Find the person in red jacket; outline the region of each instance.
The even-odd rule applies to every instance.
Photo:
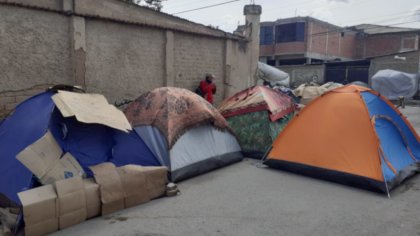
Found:
[[[216,85],[213,83],[214,75],[207,73],[205,79],[200,82],[200,88],[203,94],[203,96],[209,103],[213,104],[213,94],[217,93],[216,92]]]

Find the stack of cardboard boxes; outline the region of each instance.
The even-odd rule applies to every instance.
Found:
[[[45,135],[18,154],[17,159],[31,171],[39,180],[43,185],[52,184],[57,180],[69,178],[75,176],[84,176],[85,174],[82,168],[74,157],[70,153],[66,153],[62,158],[63,153],[61,148],[49,130]]]
[[[78,224],[90,218],[100,215],[105,215],[150,201],[152,199],[163,196],[165,193],[167,181],[167,167],[145,167],[133,165],[129,165],[117,168],[111,163],[103,163],[92,168],[96,182],[92,179],[82,179],[80,176],[56,181],[54,185],[50,184],[22,192],[18,194],[23,207],[23,213],[25,224],[25,235],[29,236],[36,235],[43,235]]]
[[[133,165],[129,165],[117,168],[111,163],[104,163],[91,167],[95,179],[83,179],[85,173],[75,158],[69,153],[64,154],[51,133],[47,132],[44,136],[18,154],[17,158],[35,175],[43,186],[25,191],[18,194],[22,204],[25,224],[25,232],[26,236],[37,235],[43,235],[78,224],[90,218],[100,215],[104,215],[130,207],[138,205],[165,194],[167,179],[167,167],[145,167]]]

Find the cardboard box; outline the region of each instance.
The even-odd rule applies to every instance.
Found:
[[[124,189],[125,195],[125,208],[132,207],[150,201],[150,198],[148,193],[146,176],[144,172],[142,167],[137,165],[127,165],[122,167],[116,168],[121,178]]]
[[[86,199],[83,181],[81,177],[80,176],[57,181],[55,184],[57,192],[58,199],[59,213],[59,228],[63,229],[68,227],[82,222],[86,220],[87,216],[86,203]]]
[[[25,235],[43,235],[54,232],[58,230],[58,216],[57,195],[53,186],[51,185],[47,185],[32,189],[18,193],[18,197],[19,197],[22,204],[24,220],[25,224]]]
[[[78,176],[84,176],[85,172],[77,161],[70,153],[66,153],[62,158],[55,162],[55,165],[39,180],[43,184],[49,184],[53,183],[58,180],[61,180]]]
[[[165,195],[166,189],[166,185],[168,182],[167,176],[168,172],[166,167],[142,167],[142,171],[146,176],[147,183],[147,187],[150,199],[152,199],[160,197],[164,195]]]
[[[133,129],[132,128],[124,113],[109,103],[103,95],[99,94],[76,93],[65,91],[59,91],[51,98],[64,117],[74,116],[79,122],[88,123],[97,123],[126,132]]]
[[[95,217],[101,214],[101,205],[99,189],[99,185],[95,183],[95,181],[94,180],[89,178],[90,179],[85,179],[83,180],[84,188],[86,196],[87,213],[87,217],[88,219],[94,217]]]
[[[86,208],[82,209],[80,209],[66,214],[59,217],[59,229],[64,229],[74,225],[76,225],[86,220],[87,213],[86,212]]]
[[[50,132],[49,130],[45,135],[29,146],[27,147],[17,155],[17,159],[31,171],[34,175],[40,179],[55,165],[55,163],[60,157],[62,153],[62,150]]]
[[[18,193],[18,196],[21,201],[23,209],[23,214],[26,225],[32,225],[47,220],[54,218],[58,218],[57,195],[52,185],[47,185],[35,188]]]
[[[54,218],[32,225],[26,225],[25,228],[25,236],[43,236],[57,231],[58,229],[58,218]]]
[[[64,179],[76,176],[84,176],[85,174],[82,168],[74,157],[70,153],[66,153],[61,160],[62,150],[49,130],[45,135],[22,151],[17,155],[17,159],[24,165],[37,177],[43,185],[51,184],[58,180]]]
[[[124,200],[125,196],[123,186],[119,175],[114,164],[110,163],[103,163],[98,165],[91,167],[90,168],[94,174],[95,181],[99,184],[100,188],[100,193],[102,205],[102,215],[104,215],[120,210],[124,209]]]

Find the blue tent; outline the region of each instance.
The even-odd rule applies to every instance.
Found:
[[[103,162],[110,161],[119,166],[128,164],[132,164],[157,166],[159,163],[153,154],[145,144],[142,139],[133,132],[128,134],[100,124],[87,124],[79,122],[73,117],[63,118],[63,117],[51,98],[54,94],[51,90],[30,98],[17,106],[13,114],[4,120],[0,126],[0,172],[1,176],[0,181],[0,193],[15,203],[20,204],[17,193],[23,191],[32,187],[35,182],[30,171],[15,158],[17,154],[43,136],[49,129],[63,150],[63,152],[69,152],[76,158],[89,177],[92,175],[89,166],[95,165]]]

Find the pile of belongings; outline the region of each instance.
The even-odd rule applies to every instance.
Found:
[[[397,100],[401,97],[404,97],[406,99],[410,99],[415,96],[419,88],[420,73],[416,74],[411,74],[393,70],[388,69],[379,71],[371,78],[372,88],[377,91],[388,99],[393,100]]]
[[[134,131],[130,134],[139,136],[143,140],[154,155],[155,161],[164,166],[168,167],[171,181],[176,182],[242,160],[243,158],[240,147],[232,131],[229,127],[227,122],[217,109],[200,96],[188,90],[179,88],[167,87],[161,87],[153,90],[144,94],[128,105],[124,112],[133,127]],[[132,164],[138,164],[134,160]]]
[[[326,92],[339,87],[344,86],[341,84],[332,82],[328,82],[321,86],[315,83],[311,82],[312,83],[308,83],[302,84],[293,91],[294,95],[301,98],[300,101],[301,104],[305,105],[309,103],[316,98]]]
[[[258,66],[256,75],[257,79],[257,84],[261,84],[264,81],[269,82],[271,86],[286,86],[286,87],[290,86],[290,78],[289,74],[277,68],[261,62],[258,62]]]
[[[45,92],[41,93],[26,100],[17,106],[14,112],[1,123],[0,128],[1,172],[0,185],[0,207],[23,207],[26,235],[40,235],[52,232],[60,228],[64,228],[89,218],[85,212],[89,204],[67,210],[67,205],[75,205],[72,203],[59,205],[61,214],[70,214],[65,216],[57,215],[55,209],[44,206],[40,202],[49,202],[53,204],[56,199],[60,200],[60,194],[66,195],[68,191],[78,191],[80,195],[88,195],[81,183],[94,176],[96,181],[90,181],[92,186],[97,186],[102,197],[107,196],[102,190],[106,183],[99,181],[92,167],[109,162],[122,168],[120,163],[129,164],[132,150],[119,148],[117,144],[132,141],[130,134],[131,126],[123,113],[108,103],[104,96],[97,94],[88,94],[72,91],[59,90],[52,88]],[[154,185],[153,189],[160,189],[165,188],[167,176],[167,168],[156,163],[155,167],[137,167],[136,171],[155,180],[145,181],[150,182],[159,179],[159,184]],[[135,151],[140,150],[142,156],[140,160],[154,158],[153,154],[139,137],[136,137]],[[104,209],[109,200],[101,199],[102,210],[97,214],[105,214],[121,208],[122,204],[111,209]],[[57,185],[59,181],[71,179],[79,183],[66,184],[62,192]],[[135,161],[137,165],[149,166],[147,161]],[[127,197],[131,192],[121,190],[121,195]],[[136,191],[146,191],[144,188]],[[147,198],[157,197],[154,195]]]
[[[230,126],[236,134],[243,152],[245,156],[255,158],[261,158],[271,145],[273,141],[286,125],[293,117],[295,109],[295,105],[292,98],[276,90],[263,86],[255,86],[239,92],[223,101],[218,108],[221,113],[227,120]]]
[[[315,101],[309,104],[296,116],[276,139],[264,163],[270,167],[284,170],[375,191],[387,193],[406,179],[420,170],[420,138],[409,122],[391,102],[377,92],[368,88],[352,85],[348,85],[333,90],[326,93]]]

